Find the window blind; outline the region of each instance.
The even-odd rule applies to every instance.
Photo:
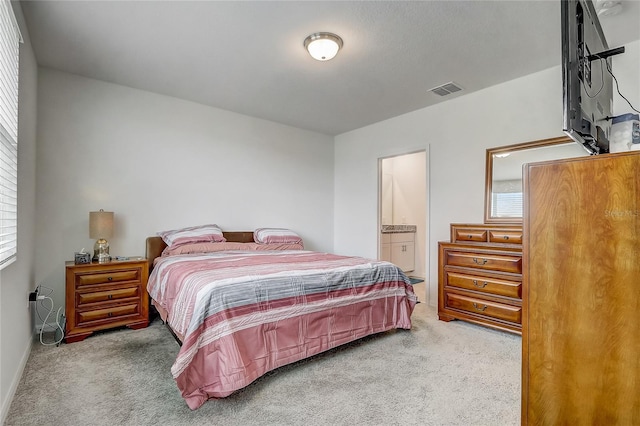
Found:
[[[507,218],[512,217],[521,217],[523,213],[523,192],[511,192],[507,193],[493,193],[492,210],[492,216],[495,217]]]
[[[21,37],[11,5],[9,0],[0,0],[0,269],[9,263],[17,256],[17,155],[18,133],[18,91],[19,69],[19,45]]]

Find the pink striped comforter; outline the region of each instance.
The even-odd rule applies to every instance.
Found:
[[[411,329],[410,317],[417,300],[408,279],[399,268],[387,262],[315,252],[294,250],[275,252],[234,251],[214,253],[178,255],[158,258],[148,283],[148,291],[155,304],[166,312],[168,324],[183,338],[183,343],[171,372],[190,409],[196,409],[208,399],[224,397],[246,386],[265,373],[283,365],[300,360],[362,337],[396,328]]]

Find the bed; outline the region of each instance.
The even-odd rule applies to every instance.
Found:
[[[167,255],[165,242],[159,237],[148,237],[146,243],[146,254],[151,271],[147,287],[153,305],[182,346],[171,371],[184,400],[191,409],[196,409],[209,399],[225,397],[246,386],[269,371],[363,337],[395,329],[411,329],[411,312],[417,301],[409,280],[398,267],[387,262],[302,250],[287,250],[285,245],[273,251],[256,245],[253,232],[224,232],[227,243],[228,250]]]

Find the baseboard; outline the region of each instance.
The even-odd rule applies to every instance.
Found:
[[[8,391],[4,401],[2,401],[2,405],[0,415],[0,424],[4,425],[12,402],[25,369],[32,347],[33,343],[33,339],[29,339],[29,343],[21,360],[17,370],[14,375],[12,379],[11,385]]]

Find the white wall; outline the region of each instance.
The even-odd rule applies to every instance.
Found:
[[[39,74],[37,189],[38,208],[37,227],[38,244],[36,279],[41,283],[55,290],[56,306],[64,306],[64,261],[73,259],[73,253],[83,248],[92,251],[94,242],[89,238],[88,225],[89,211],[103,209],[115,212],[115,235],[109,240],[112,255],[144,255],[145,238],[165,229],[215,222],[225,230],[250,230],[265,226],[288,227],[298,232],[309,249],[328,251],[333,250],[333,139],[327,136],[233,113],[174,98],[42,68]]]
[[[334,248],[337,253],[375,257],[377,232],[377,170],[378,158],[429,148],[429,231],[427,249],[429,253],[428,292],[430,305],[437,305],[437,241],[449,240],[449,224],[455,222],[482,223],[484,210],[485,152],[487,148],[553,137],[562,136],[562,83],[561,70],[559,66],[436,105],[337,136],[335,140],[335,208]],[[640,41],[628,44],[626,54],[614,57],[613,69],[621,85],[621,90],[637,108],[640,103],[640,60],[639,49]],[[614,102],[616,114],[629,110],[618,97]]]
[[[36,177],[36,122],[37,100],[37,66],[19,3],[12,2],[17,19],[20,26],[24,41],[20,47],[18,155],[18,247],[17,260],[0,272],[0,425],[4,421],[30,351],[34,326],[31,313],[28,307],[28,293],[34,289],[35,262],[34,253],[36,199],[35,195]]]
[[[625,45],[625,53],[618,55],[612,57],[612,70],[614,75],[618,81],[620,86],[619,88],[621,93],[630,100],[635,109],[640,109],[640,70],[640,39],[638,41]],[[614,83],[614,115],[619,115],[627,113],[638,113],[631,110],[628,103],[619,96],[616,91],[615,81]]]

